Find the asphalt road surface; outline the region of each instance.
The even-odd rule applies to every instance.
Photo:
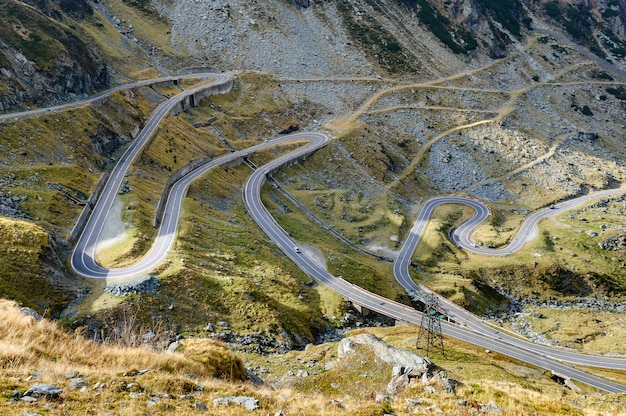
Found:
[[[244,200],[248,213],[259,226],[280,248],[291,259],[314,280],[329,286],[349,301],[398,320],[420,325],[423,315],[414,309],[364,290],[340,278],[335,277],[319,266],[304,253],[297,249],[298,244],[274,219],[261,202],[261,191],[268,174],[286,164],[299,155],[288,154],[256,170],[249,179],[244,189]],[[534,344],[497,331],[470,314],[467,318],[463,314],[464,326],[442,321],[442,332],[447,335],[500,353],[577,380],[609,392],[626,392],[626,386],[603,379],[560,363],[564,361],[598,367],[626,369],[626,359],[590,356],[582,354]],[[479,217],[489,213],[488,208],[479,202],[458,197],[445,197],[428,201],[414,226],[408,239],[414,239],[413,249],[407,246],[401,252],[405,251],[404,258],[410,257],[433,208],[442,203],[462,203],[472,205],[477,211]],[[319,133],[298,133],[298,137],[310,139],[313,147],[318,148],[326,142]],[[461,313],[467,311],[453,304]],[[407,282],[415,285],[409,276]]]
[[[471,232],[489,217],[489,208],[481,202],[468,198],[455,196],[434,198],[427,201],[420,212],[393,266],[394,277],[410,294],[422,295],[417,297],[436,296],[443,312],[456,322],[491,339],[517,346],[544,356],[571,363],[595,367],[612,368],[626,370],[626,358],[591,356],[572,351],[535,344],[512,336],[484,323],[482,319],[461,307],[434,293],[424,286],[414,282],[410,275],[409,269],[412,257],[434,208],[440,205],[450,203],[468,205],[476,211],[475,215],[451,233],[452,240],[464,249],[486,255],[509,255],[515,253],[535,234],[534,230],[541,219],[558,214],[592,200],[606,197],[626,192],[626,188],[613,190],[601,191],[563,202],[548,208],[540,210],[527,217],[509,245],[500,249],[492,249],[481,247],[470,241]]]

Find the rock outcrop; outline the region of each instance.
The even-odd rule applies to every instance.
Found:
[[[231,404],[237,404],[242,406],[249,410],[254,410],[260,407],[257,399],[253,397],[247,396],[229,396],[227,397],[219,397],[214,399],[214,406],[226,405],[227,406]]]
[[[434,365],[430,359],[409,351],[396,348],[387,344],[377,337],[371,334],[362,334],[352,337],[344,338],[338,346],[338,355],[340,358],[355,353],[354,346],[356,344],[363,345],[371,348],[375,355],[383,361],[398,367],[408,368],[412,368],[416,371],[426,372],[431,371]]]
[[[47,384],[38,383],[30,387],[24,394],[24,396],[37,397],[56,398],[63,393],[63,390],[55,386]]]
[[[438,379],[444,391],[449,394],[454,394],[458,382],[449,378],[445,372],[441,371],[433,374],[435,367],[431,360],[410,351],[400,349],[389,345],[375,336],[370,334],[361,334],[353,337],[344,338],[340,343],[338,347],[338,356],[340,358],[357,353],[355,345],[371,349],[377,358],[383,361],[393,365],[391,379],[386,388],[386,393],[390,395],[395,395],[413,383],[421,382],[434,392],[435,388],[430,383]]]
[[[92,93],[97,89],[109,86],[111,81],[108,67],[94,47],[86,42],[84,36],[54,19],[63,19],[61,9],[51,12],[47,8],[48,2],[37,2],[36,7],[30,7],[22,3],[14,2],[6,6],[25,32],[20,37],[0,35],[0,108],[0,112],[23,109],[32,104],[40,105],[66,101],[74,96],[80,96]],[[51,13],[48,17],[46,11]]]

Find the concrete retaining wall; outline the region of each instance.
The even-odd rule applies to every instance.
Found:
[[[178,104],[174,106],[170,112],[170,115],[176,115],[182,111],[192,107],[195,107],[202,99],[212,95],[223,94],[227,93],[231,91],[234,85],[234,80],[232,79],[227,82],[223,84],[219,85],[215,85],[202,90],[194,94],[187,97]]]

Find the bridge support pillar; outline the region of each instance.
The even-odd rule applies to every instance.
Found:
[[[369,315],[370,311],[370,310],[365,307],[359,305],[353,304],[353,308],[362,316],[364,317]]]

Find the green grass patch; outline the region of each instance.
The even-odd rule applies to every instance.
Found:
[[[356,20],[352,4],[344,1],[337,2],[337,7],[343,21],[344,25],[347,29],[351,40],[358,44],[367,55],[370,60],[376,63],[383,69],[392,74],[397,74],[417,72],[421,66],[410,54],[391,33],[386,30],[374,19],[365,13],[361,15],[361,19]]]
[[[56,257],[49,242],[49,233],[43,228],[30,222],[0,217],[0,268],[2,272],[0,276],[0,297],[14,300],[22,305],[30,307],[43,314],[57,316],[65,305],[70,301],[71,294],[64,292],[64,289],[53,282],[50,267],[54,265]]]
[[[119,16],[124,16],[126,21],[132,23],[133,27],[132,35],[144,44],[155,46],[160,53],[168,57],[184,60],[187,52],[183,49],[179,50],[175,49],[171,41],[171,26],[155,11],[141,7],[137,7],[138,3],[126,2],[119,0],[110,0],[107,5],[108,10],[114,15]],[[128,30],[128,27],[123,28]]]
[[[54,20],[49,19],[37,12],[35,8],[28,7],[18,2],[10,0],[3,0],[0,9],[0,25],[5,41],[25,55],[27,59],[33,61],[39,70],[44,71],[49,70],[65,48],[61,40],[69,37]]]
[[[314,222],[304,213],[296,207],[281,194],[266,185],[265,191],[272,190],[269,194],[264,194],[263,201],[279,224],[301,245],[310,244],[323,252],[327,262],[329,272],[334,275],[343,278],[352,283],[392,299],[399,299],[403,291],[397,284],[390,273],[391,264],[378,262],[374,259],[356,251],[325,231],[320,225]]]
[[[319,309],[320,300],[317,292],[306,285],[309,281],[291,261],[281,255],[274,244],[269,241],[243,211],[240,190],[250,172],[244,164],[233,168],[216,168],[191,186],[188,197],[185,201],[177,239],[168,260],[160,267],[159,273],[161,284],[158,295],[145,295],[131,300],[142,313],[143,318],[159,316],[167,327],[178,327],[177,331],[204,334],[207,323],[229,322],[230,329],[242,333],[250,333],[283,338],[286,334],[296,334],[294,340],[302,339],[311,342],[323,326]]]
[[[419,8],[417,15],[420,20],[429,27],[435,36],[455,53],[466,53],[474,49],[478,46],[477,42],[470,32],[462,27],[456,27],[449,19],[434,8],[425,0],[417,0],[417,4]]]
[[[601,311],[595,311],[591,314],[588,310],[578,309],[571,309],[563,310],[535,307],[527,309],[528,314],[526,321],[530,323],[532,331],[542,334],[556,341],[562,346],[576,349],[588,354],[626,354],[626,348],[619,340],[626,336],[623,315],[615,312]]]

